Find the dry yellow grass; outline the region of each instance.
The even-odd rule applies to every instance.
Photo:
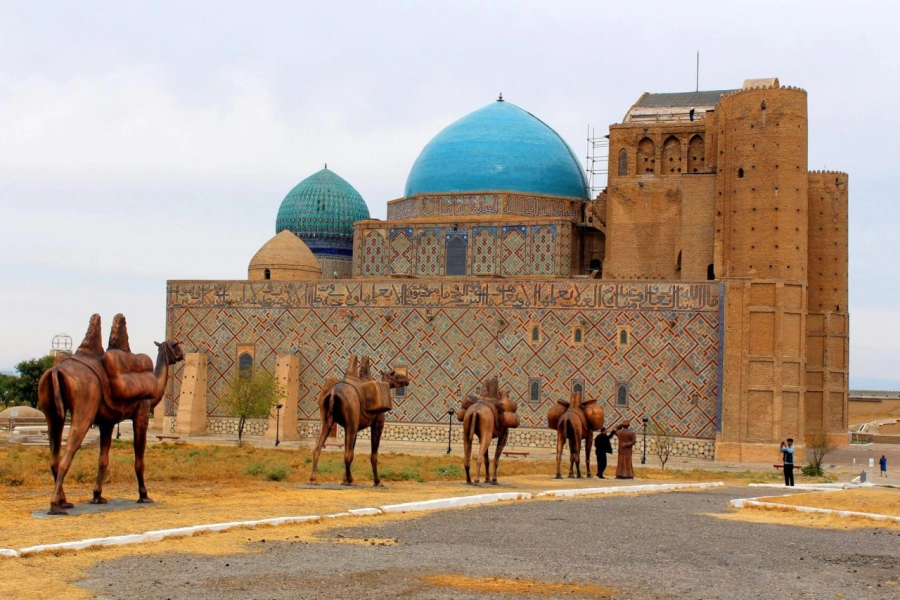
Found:
[[[785,496],[763,497],[760,501],[797,506],[801,506],[900,516],[900,490],[879,488],[806,493]],[[866,517],[840,517],[836,515],[804,513],[787,508],[771,507],[747,507],[731,513],[707,515],[718,518],[756,523],[775,524],[830,529],[847,530],[863,528],[880,528],[900,531],[900,522],[874,520]]]
[[[792,505],[890,515],[900,516],[900,490],[887,488],[867,488],[836,491],[799,494],[788,496],[784,496],[760,498],[760,501]]]
[[[424,580],[427,584],[438,587],[448,587],[483,594],[510,594],[549,597],[607,598],[613,594],[614,590],[597,586],[592,584],[569,584],[539,581],[527,579],[511,579],[499,577],[491,577],[475,578],[452,574],[438,574],[425,577]]]

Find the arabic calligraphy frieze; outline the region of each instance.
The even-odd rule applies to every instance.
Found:
[[[660,310],[669,311],[718,311],[724,295],[724,286],[716,283],[648,283],[579,281],[571,280],[549,281],[510,280],[504,281],[460,281],[452,282],[436,279],[409,280],[297,282],[257,281],[169,281],[167,287],[167,307],[214,306],[303,308],[336,307],[436,307],[481,308],[485,307]]]
[[[582,203],[576,200],[512,194],[478,194],[476,195],[432,195],[414,196],[395,201],[388,205],[387,216],[388,221],[394,221],[421,217],[474,216],[502,214],[532,217],[542,217],[575,219]]]

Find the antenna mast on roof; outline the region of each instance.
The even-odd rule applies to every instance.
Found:
[[[593,128],[588,124],[587,137],[587,151],[585,168],[588,179],[588,186],[591,199],[594,199],[607,185],[609,149],[609,140],[607,136],[603,136],[597,137]]]
[[[696,54],[696,87],[695,91],[699,92],[699,49]]]

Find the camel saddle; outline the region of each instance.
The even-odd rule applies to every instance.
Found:
[[[361,410],[368,414],[377,414],[390,411],[393,407],[389,383],[382,381],[346,376],[341,382],[329,377],[322,392],[323,396],[327,395],[333,387],[339,383],[347,384],[355,389],[361,401]]]
[[[123,412],[121,407],[115,405],[110,389],[110,381],[99,359],[93,355],[77,352],[76,353],[63,359],[60,364],[67,360],[72,360],[81,364],[89,368],[98,379],[100,385],[102,401],[110,408],[118,412]]]
[[[130,401],[153,397],[157,391],[157,382],[153,370],[152,360],[145,354],[139,354],[113,349],[106,352],[101,359],[102,366],[109,379],[109,385],[112,401]]]

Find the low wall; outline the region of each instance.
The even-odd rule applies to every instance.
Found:
[[[381,440],[430,444],[438,444],[447,442],[448,425],[413,424],[393,423],[387,422]],[[510,431],[508,446],[515,448],[555,449],[556,445],[556,432],[546,428],[519,428]],[[678,437],[673,437],[672,457],[679,457],[713,459],[715,454],[715,445],[714,440]],[[238,418],[213,417],[208,419],[207,432],[212,435],[237,435]],[[302,420],[298,422],[299,437],[309,443],[319,436],[319,421]],[[268,421],[263,419],[246,420],[244,435],[250,437],[256,437],[264,435],[268,427]],[[452,444],[462,444],[462,428],[460,423],[454,419],[450,434]],[[647,451],[649,455],[655,455],[656,437],[647,435]],[[637,444],[634,449],[635,455],[640,454],[643,450],[641,431],[637,430]],[[358,440],[370,440],[370,429],[359,432]],[[167,432],[174,432],[174,418],[167,417]],[[337,438],[344,439],[344,428],[337,427]],[[617,451],[617,439],[613,436],[612,443],[613,449]],[[367,443],[359,448],[364,451],[368,447]]]

